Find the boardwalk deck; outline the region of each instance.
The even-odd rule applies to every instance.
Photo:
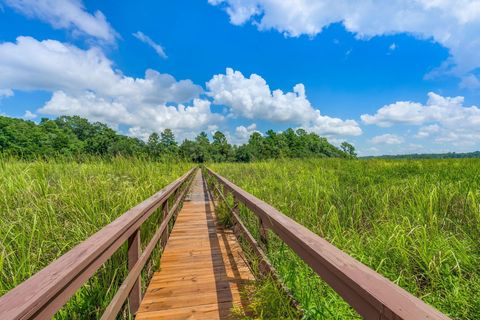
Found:
[[[178,217],[160,261],[160,270],[155,273],[149,285],[136,317],[138,319],[228,319],[232,307],[243,308],[245,303],[240,294],[241,287],[254,279],[246,263],[241,249],[232,232],[217,225],[213,206],[213,202],[209,199],[204,180],[199,170],[195,177],[189,194]]]

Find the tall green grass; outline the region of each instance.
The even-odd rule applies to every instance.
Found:
[[[480,160],[470,159],[446,160],[361,160],[317,159],[262,162],[247,164],[213,164],[212,168],[238,185],[270,204],[405,289],[455,319],[480,319]],[[272,234],[268,254],[283,279],[305,311],[305,319],[348,319],[360,317],[345,302],[286,246]],[[251,232],[258,238],[257,219],[243,208],[241,214]]]
[[[83,163],[68,161],[42,161],[26,162],[10,159],[0,159],[0,296],[16,286],[76,245],[112,221],[133,206],[142,201],[186,172],[193,165],[180,163],[170,164],[120,158],[111,160],[91,159]],[[77,293],[71,300],[55,317],[63,319],[97,319],[108,304],[126,275],[126,246],[124,245]],[[158,211],[142,226],[141,233],[142,243],[144,247],[156,228],[161,215]],[[153,258],[144,271],[144,278],[155,269],[158,259]],[[159,256],[156,250],[155,257]]]

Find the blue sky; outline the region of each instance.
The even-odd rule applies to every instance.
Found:
[[[251,132],[301,127],[327,137],[336,144],[345,140],[353,143],[361,155],[478,150],[480,146],[480,85],[479,79],[480,55],[480,2],[476,0],[459,2],[446,0],[437,2],[396,0],[386,6],[383,1],[307,0],[288,2],[277,0],[144,1],[136,2],[63,0],[0,0],[0,114],[38,121],[42,117],[77,114],[92,120],[105,122],[122,133],[144,138],[153,131],[160,131],[168,127],[173,129],[179,139],[191,138],[203,130],[211,133],[218,129],[226,132],[232,143],[243,143]]]

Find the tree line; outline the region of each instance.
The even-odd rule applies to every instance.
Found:
[[[259,160],[286,158],[329,157],[352,158],[356,157],[355,148],[350,144],[345,142],[338,148],[329,143],[327,139],[314,133],[308,133],[302,129],[288,129],[283,132],[267,131],[265,136],[255,131],[250,137],[247,143],[240,145],[233,145],[229,143],[224,133],[217,131],[213,134],[211,142],[206,132],[201,132],[194,140],[185,139],[180,145],[176,140],[172,130],[166,129],[159,134],[155,132],[151,134],[146,142],[140,139],[119,134],[105,124],[98,122],[91,122],[78,116],[62,116],[55,119],[42,118],[38,124],[32,121],[0,116],[0,154],[28,159],[41,157],[45,158],[61,156],[72,157],[91,156],[107,156],[146,157],[156,160],[170,160],[175,159],[200,163],[207,162],[224,162],[228,161],[247,162]]]

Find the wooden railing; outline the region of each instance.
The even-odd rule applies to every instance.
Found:
[[[128,297],[130,308],[130,312],[134,314],[138,309],[141,299],[141,272],[160,239],[164,247],[168,234],[168,225],[177,212],[185,196],[196,168],[191,170],[152,196],[131,209],[40,271],[10,291],[0,298],[0,320],[21,319],[47,319],[52,317],[89,278],[119,249],[122,244],[128,241],[128,274],[116,294],[103,314],[102,319],[114,319]],[[163,213],[163,220],[145,249],[141,253],[140,240],[140,227],[155,211],[162,207]],[[169,201],[172,197],[171,205],[169,209]]]
[[[210,169],[206,168],[206,172],[221,188],[215,187],[218,192],[225,201],[227,197],[226,193],[233,195],[234,203],[231,209],[235,233],[241,235],[252,247],[262,262],[264,271],[272,273],[274,269],[268,261],[264,251],[247,229],[239,217],[239,203],[241,203],[259,218],[260,241],[265,249],[268,245],[267,231],[269,228],[365,319],[449,319],[448,317],[379,274],[331,244],[322,238],[283,214],[273,207],[245,191]]]

